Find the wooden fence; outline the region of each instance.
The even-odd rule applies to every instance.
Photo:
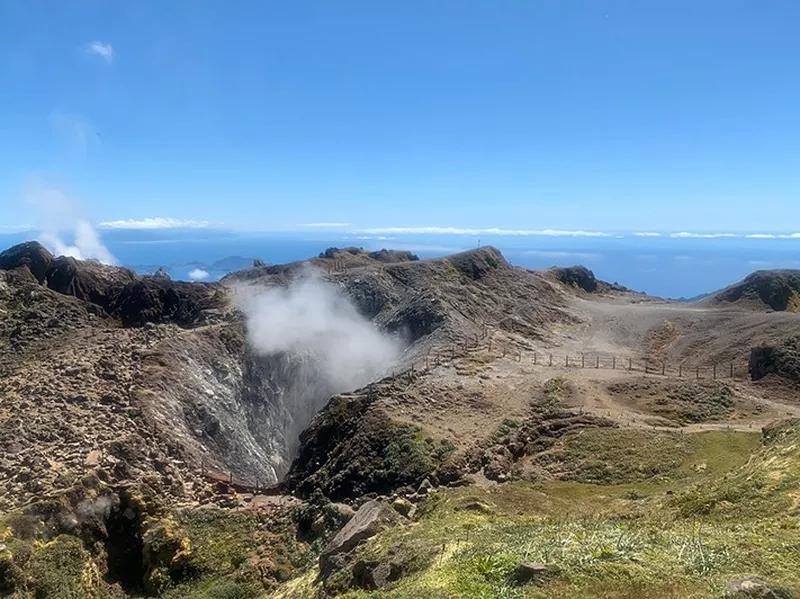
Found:
[[[431,349],[423,359],[417,361],[405,370],[398,373],[392,373],[392,376],[413,376],[463,356],[486,352],[497,358],[505,358],[539,367],[559,369],[579,369],[612,370],[631,373],[689,379],[749,379],[749,363],[745,358],[717,362],[671,361],[649,356],[619,355],[603,352],[563,353],[526,349],[488,339],[483,339],[478,335],[472,340],[454,342],[443,348],[436,350]]]

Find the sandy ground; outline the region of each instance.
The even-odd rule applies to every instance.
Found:
[[[663,428],[651,412],[640,410],[630,398],[608,392],[609,385],[633,380],[652,385],[655,395],[671,385],[681,385],[700,376],[705,382],[713,377],[713,364],[717,363],[717,379],[731,388],[736,405],[732,417],[723,421],[682,426],[686,432],[719,429],[753,431],[778,418],[800,417],[800,398],[790,389],[776,393],[774,388],[749,382],[747,363],[750,346],[800,332],[800,315],[697,307],[697,305],[623,298],[591,298],[570,298],[570,306],[579,324],[554,325],[547,340],[533,340],[506,330],[491,329],[476,347],[460,352],[451,360],[446,349],[440,352],[440,365],[435,365],[434,352],[428,362],[430,368],[409,384],[407,392],[389,400],[387,406],[397,419],[421,425],[432,434],[455,439],[462,447],[493,432],[505,418],[521,419],[529,412],[531,401],[542,397],[545,382],[556,377],[565,380],[572,392],[566,402],[572,408],[610,418],[625,427]],[[651,358],[645,373],[645,357]],[[733,365],[735,378],[729,377]]]

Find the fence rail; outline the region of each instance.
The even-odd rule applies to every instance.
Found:
[[[458,342],[437,350],[430,349],[426,356],[403,371],[392,375],[414,375],[466,355],[473,355],[484,352],[497,358],[510,359],[519,362],[525,361],[529,365],[558,369],[584,369],[607,370],[688,379],[749,379],[749,367],[747,358],[712,362],[672,361],[652,356],[639,356],[589,351],[581,353],[563,353],[526,349],[475,336],[475,340]]]

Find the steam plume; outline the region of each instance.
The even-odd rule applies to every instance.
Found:
[[[285,353],[313,357],[314,370],[332,389],[334,393],[355,389],[367,384],[386,371],[398,357],[400,346],[397,340],[380,332],[370,321],[361,315],[349,300],[332,285],[311,272],[307,272],[285,288],[240,288],[240,304],[247,317],[248,340],[255,351],[262,355]]]
[[[89,220],[83,216],[79,204],[57,189],[42,185],[33,185],[26,189],[24,197],[26,203],[35,209],[39,218],[39,241],[52,252],[57,255],[70,256],[82,260],[95,259],[105,264],[116,264],[117,260],[102,242],[98,233]]]

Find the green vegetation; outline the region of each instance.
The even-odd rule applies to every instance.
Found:
[[[295,519],[276,520],[257,514],[214,509],[184,509],[148,523],[143,535],[147,573],[142,585],[151,595],[172,599],[296,599],[337,597],[351,599],[525,599],[720,598],[728,581],[758,575],[797,593],[800,589],[800,421],[767,428],[763,435],[720,431],[686,434],[669,431],[617,429],[587,429],[564,435],[548,453],[553,461],[547,464],[561,480],[519,481],[498,485],[455,488],[433,494],[418,508],[415,521],[383,531],[349,555],[344,566],[323,583],[317,579],[316,553],[322,546],[297,539],[299,521],[325,521],[317,539],[327,539],[346,517],[321,497],[295,512]],[[74,536],[61,535],[47,541],[24,538],[42,533],[35,517],[6,517],[0,524],[0,594],[16,589],[16,599],[41,598],[75,599],[125,597],[120,587],[104,580],[103,555]],[[409,426],[386,455],[419,452],[415,459],[451,450]],[[542,564],[546,571],[535,582],[521,583],[513,574],[522,562]],[[386,565],[393,577],[378,589],[369,569]]]
[[[664,399],[655,400],[658,407],[655,412],[665,417],[679,420],[684,423],[698,423],[724,419],[732,413],[734,408],[733,392],[726,384],[718,382],[709,382],[703,384],[689,383],[671,388]]]
[[[434,495],[423,508],[416,524],[387,530],[355,552],[351,562],[381,563],[401,555],[410,565],[399,579],[380,589],[361,588],[351,569],[338,574],[337,586],[327,590],[347,599],[489,599],[600,598],[720,598],[728,581],[757,574],[796,592],[800,589],[800,527],[795,497],[800,487],[800,426],[769,431],[760,447],[758,435],[718,431],[690,435],[670,432],[589,429],[561,440],[565,468],[573,463],[574,480],[532,483],[516,482],[484,488],[453,489]],[[547,565],[549,575],[537,583],[518,584],[511,574],[522,561]],[[287,587],[274,596],[285,599],[314,596],[319,590],[310,575],[292,589]],[[686,509],[701,496],[706,498],[703,510]],[[601,469],[585,467],[595,457],[606,465]],[[600,471],[603,485],[587,483]],[[746,492],[731,492],[748,488],[749,481],[757,482]]]
[[[800,527],[796,520],[800,512],[800,421],[788,421],[764,430],[763,445],[753,456],[745,466],[708,484],[695,485],[673,498],[669,504],[678,508],[680,516],[686,517],[701,516],[716,518],[749,518],[753,517],[770,518],[780,515],[794,517],[793,526]]]
[[[697,434],[639,429],[619,429],[597,428],[578,431],[564,436],[551,450],[536,457],[534,462],[552,472],[562,480],[604,485],[616,485],[646,481],[660,483],[689,478],[705,471],[711,472],[730,467],[729,462],[754,449],[758,436],[717,431]]]
[[[544,384],[543,388],[544,392],[544,398],[541,403],[541,407],[547,409],[554,409],[558,407],[567,392],[567,381],[561,377],[557,377],[547,380]]]
[[[661,383],[650,380],[615,383],[608,387],[609,391],[620,396],[622,400],[633,404],[637,409],[660,417],[654,422],[660,425],[671,423],[678,425],[726,420],[734,413],[735,403],[733,391],[726,383],[712,380],[698,381],[686,381],[679,383]]]
[[[371,470],[371,476],[373,483],[379,486],[391,485],[397,481],[413,482],[428,475],[437,469],[444,457],[454,450],[454,445],[448,441],[443,440],[438,442],[431,438],[424,435],[419,427],[405,424],[391,424],[390,432],[387,436],[387,442],[381,460],[375,463],[375,468]]]
[[[507,437],[511,434],[512,430],[519,428],[520,425],[518,421],[511,419],[504,419],[498,428],[493,434],[492,436],[495,441],[501,440]]]
[[[640,481],[659,476],[668,476],[674,473],[690,454],[690,441],[687,436],[678,433],[632,429],[587,429],[568,435],[558,441],[553,450],[539,457],[537,461],[558,470],[562,479],[594,484],[616,484]]]

